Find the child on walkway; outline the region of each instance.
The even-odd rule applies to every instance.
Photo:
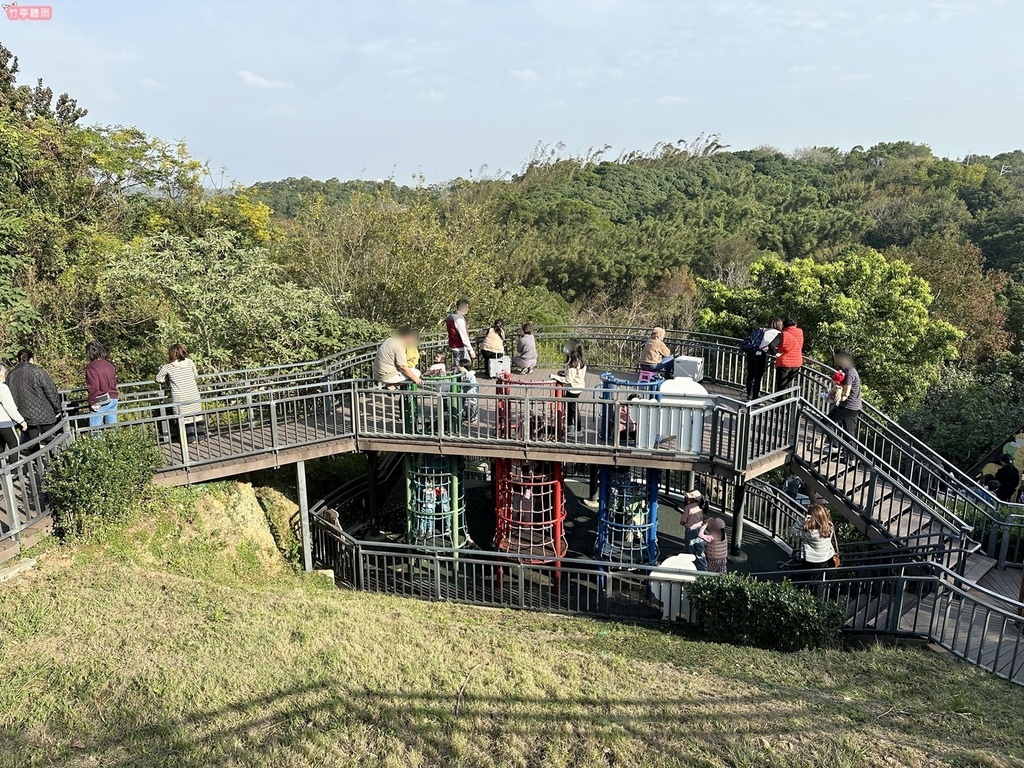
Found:
[[[685,528],[684,535],[685,552],[695,555],[695,565],[698,571],[708,571],[708,565],[705,553],[706,542],[699,537],[705,523],[703,513],[706,506],[706,501],[699,490],[690,490],[685,495],[686,503],[682,510],[680,523]]]
[[[706,543],[707,571],[725,575],[727,571],[728,543],[725,531],[725,525],[723,520],[719,518],[710,518],[703,527],[699,535],[700,539]]]

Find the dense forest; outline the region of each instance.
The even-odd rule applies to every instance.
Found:
[[[936,157],[925,144],[903,141],[845,150],[817,146],[786,153],[771,147],[731,152],[715,135],[610,157],[606,148],[574,157],[542,145],[517,173],[455,180],[442,184],[297,179],[221,187],[182,143],[151,137],[132,127],[87,125],[85,108],[41,83],[19,86],[17,58],[0,46],[0,344],[6,357],[27,344],[64,385],[80,383],[85,341],[104,341],[125,379],[152,377],[169,342],[182,341],[204,371],[308,359],[382,336],[401,323],[433,331],[459,295],[471,298],[475,325],[502,315],[509,322],[661,325],[742,336],[772,315],[794,313],[807,331],[809,353],[825,360],[838,345],[854,349],[871,397],[951,458],[966,466],[1024,420],[1024,368],[1019,355],[1024,323],[1024,151],[953,159]]]

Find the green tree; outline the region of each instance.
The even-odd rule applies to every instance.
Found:
[[[931,311],[932,315],[951,323],[962,332],[959,348],[961,358],[971,362],[990,358],[1008,349],[1013,339],[1012,334],[1006,330],[1007,314],[999,295],[1006,289],[1007,279],[1003,273],[985,269],[983,256],[980,249],[973,244],[947,234],[932,236],[915,240],[909,247],[893,249],[887,254],[892,258],[905,261],[913,267],[914,273],[927,280],[934,295]]]
[[[1007,355],[976,370],[952,367],[945,369],[939,379],[930,385],[922,403],[906,412],[900,420],[903,425],[941,454],[965,470],[970,469],[1024,424],[1024,390],[1020,386],[1024,365],[1019,357]]]
[[[762,258],[751,267],[749,287],[736,289],[714,281],[703,281],[706,306],[699,319],[705,330],[742,337],[756,324],[774,316],[795,315],[806,333],[806,352],[827,362],[836,348],[847,347],[854,352],[866,386],[883,405],[895,410],[919,402],[925,387],[936,380],[944,362],[954,358],[961,334],[948,323],[929,315],[932,298],[927,281],[913,275],[909,264],[888,260],[876,251],[861,248],[832,263],[818,263],[805,258],[788,263],[774,257]]]
[[[282,278],[281,270],[265,249],[240,244],[241,236],[235,232],[212,230],[200,239],[167,234],[142,238],[125,247],[103,274],[101,291],[111,316],[120,324],[121,337],[145,338],[149,343],[139,348],[122,347],[119,359],[134,370],[151,375],[168,342],[184,342],[204,367],[214,370],[309,360],[387,335],[385,329],[361,319],[344,318],[335,311],[328,295],[319,289],[302,287]]]

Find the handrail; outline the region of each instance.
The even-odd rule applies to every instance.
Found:
[[[994,502],[985,496],[975,482],[873,406],[867,403],[861,419],[859,446],[887,466],[892,477],[928,496],[945,493],[951,494],[953,507],[945,517],[954,516],[957,522],[972,522],[975,538],[983,543],[990,555],[998,555],[1002,565],[1011,530],[1016,530],[1024,519],[1024,506]],[[231,398],[261,398],[287,392],[311,392],[319,386],[341,387],[341,382],[365,376],[378,345],[367,344],[332,354],[315,361],[282,364],[260,368],[201,374],[200,379],[205,402],[218,401],[223,409]],[[538,342],[550,342],[577,335],[586,339],[591,360],[619,365],[632,364],[646,338],[645,328],[590,325],[564,325],[537,329]],[[736,386],[742,384],[743,358],[736,339],[702,332],[668,331],[665,339],[674,349],[704,357],[708,378]],[[738,408],[739,418],[728,427],[735,445],[726,446],[740,472],[754,458],[747,439],[758,433],[763,438],[785,421],[785,413],[759,413],[757,409],[764,400],[766,410],[774,407],[770,401],[778,395],[770,395]],[[151,380],[121,385],[126,394],[121,412],[124,416],[169,405]],[[797,383],[810,409],[821,411],[813,391],[825,384],[830,367],[807,357]],[[441,348],[446,341],[443,332],[424,334],[422,348]],[[774,420],[759,427],[751,421],[759,418]],[[550,343],[540,343],[541,352],[551,354]],[[1019,560],[1022,547],[1018,544],[1011,554]],[[768,455],[782,449],[767,444]]]

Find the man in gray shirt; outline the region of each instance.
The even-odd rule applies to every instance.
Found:
[[[373,363],[372,376],[380,385],[391,386],[410,381],[416,384],[421,384],[420,372],[408,364],[407,355],[407,350],[418,343],[418,335],[415,330],[409,327],[405,327],[400,330],[397,335],[386,340],[379,348]]]
[[[852,354],[847,348],[841,348],[834,354],[834,363],[837,369],[844,374],[841,384],[836,384],[834,392],[834,405],[828,415],[829,419],[837,424],[855,440],[858,419],[863,407],[863,402],[861,392],[861,378],[855,366]]]

